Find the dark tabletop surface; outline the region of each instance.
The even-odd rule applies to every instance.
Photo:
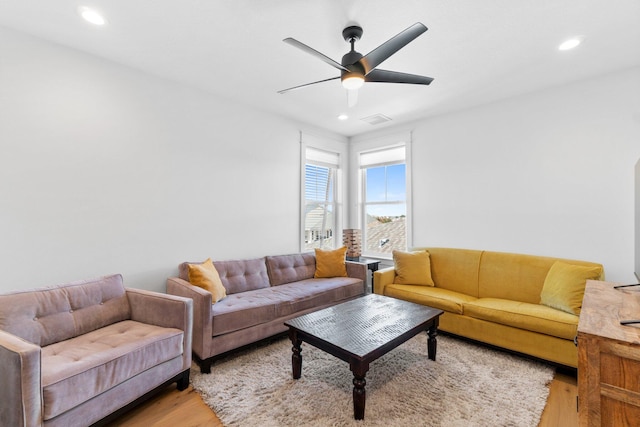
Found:
[[[286,321],[285,325],[292,327],[300,331],[314,336],[329,343],[362,357],[415,328],[442,314],[442,310],[431,308],[426,306],[375,294],[370,294],[356,299]]]

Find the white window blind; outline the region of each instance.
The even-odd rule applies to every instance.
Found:
[[[339,153],[331,152],[311,147],[306,147],[306,163],[314,164],[316,165],[328,167],[337,168],[339,164]]]
[[[399,147],[394,147],[360,153],[360,169],[369,168],[388,165],[404,163],[406,155],[405,152],[405,146],[397,146]]]
[[[336,244],[335,234],[337,229],[336,200],[336,188],[337,172],[340,161],[339,153],[332,152],[306,146],[305,151],[304,180],[304,210],[303,214],[304,234],[304,250],[310,250],[314,248],[333,248]]]

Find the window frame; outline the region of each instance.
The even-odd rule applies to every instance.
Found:
[[[343,205],[344,184],[343,171],[344,159],[347,154],[347,146],[346,141],[342,142],[312,135],[301,132],[300,168],[301,172],[301,193],[300,232],[299,241],[301,252],[313,251],[314,247],[307,247],[306,241],[306,218],[308,202],[306,191],[306,165],[308,164],[316,166],[330,168],[333,176],[333,182],[332,201],[326,202],[326,206],[331,205],[333,209],[333,217],[332,242],[328,245],[321,245],[322,249],[334,249],[342,245]],[[310,160],[309,152],[315,152],[316,156],[312,155]]]
[[[357,196],[357,200],[350,202],[351,209],[350,214],[350,222],[362,230],[363,238],[363,256],[387,260],[392,259],[392,254],[384,252],[375,252],[367,250],[366,221],[365,188],[365,173],[360,163],[361,153],[379,152],[403,146],[405,150],[404,162],[391,161],[387,164],[405,163],[406,208],[405,227],[406,251],[412,247],[412,222],[413,218],[412,199],[412,188],[411,181],[412,175],[411,160],[412,156],[411,145],[411,132],[407,131],[380,137],[357,137],[351,140],[350,151],[350,194]]]

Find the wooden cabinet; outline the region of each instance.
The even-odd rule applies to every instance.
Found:
[[[578,401],[580,426],[640,426],[640,325],[620,326],[620,320],[640,319],[640,287],[614,289],[614,283],[595,281],[587,281],[578,330]]]

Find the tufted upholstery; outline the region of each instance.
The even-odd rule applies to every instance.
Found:
[[[34,291],[23,291],[0,295],[0,329],[11,333],[40,346],[44,346],[92,331],[112,323],[130,318],[130,308],[124,289],[121,275],[113,275],[95,280],[74,282],[67,285],[50,287]]]
[[[316,264],[314,255],[310,253],[302,253],[302,254],[271,256],[266,256],[266,266],[270,281],[272,286],[276,286],[297,281],[313,278],[315,272]]]
[[[188,282],[188,263],[179,264],[179,277],[167,278],[167,293],[193,299],[194,317],[192,350],[203,373],[209,372],[214,358],[227,352],[286,331],[284,321],[303,314],[340,303],[364,294],[367,271],[366,265],[346,262],[348,277],[313,279],[316,263],[314,253],[269,256],[257,259],[213,262],[227,291],[227,297],[213,304],[211,293]]]
[[[173,360],[177,370],[182,366],[182,331],[174,328],[164,328],[128,320],[119,322],[74,338],[47,346],[42,351],[42,382],[45,405],[44,419],[50,419],[98,395],[131,377],[162,363]]]
[[[0,426],[70,426],[90,425],[100,421],[166,383],[177,382],[180,391],[188,386],[191,357],[193,302],[189,299],[138,289],[124,289],[121,275],[113,275],[97,279],[0,295],[0,377],[4,383],[0,390]]]
[[[269,280],[265,263],[265,258],[259,258],[255,259],[220,261],[215,261],[214,265],[220,276],[222,283],[226,290],[227,295],[270,287]],[[184,280],[188,281],[188,263],[186,262],[179,265],[179,277]],[[194,264],[199,264],[199,261]]]

